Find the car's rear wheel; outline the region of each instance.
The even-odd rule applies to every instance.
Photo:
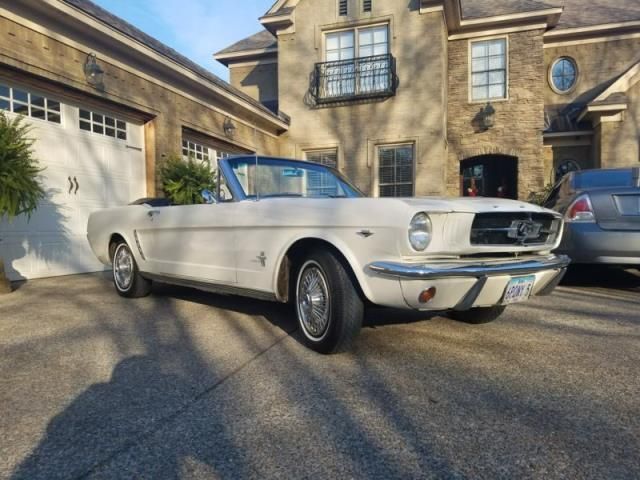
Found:
[[[449,312],[449,317],[455,320],[470,324],[484,324],[489,323],[495,320],[504,313],[506,306],[494,306],[492,307],[479,307],[464,311],[453,311]]]
[[[115,247],[113,251],[112,262],[112,269],[114,284],[119,295],[129,298],[137,298],[147,296],[151,291],[152,282],[141,276],[135,259],[128,245],[124,242],[120,242]]]
[[[305,344],[312,349],[323,354],[336,353],[348,350],[361,329],[364,312],[364,304],[347,268],[336,256],[326,251],[317,251],[308,256],[302,263],[297,272],[294,297],[297,317]]]

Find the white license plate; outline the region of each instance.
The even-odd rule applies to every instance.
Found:
[[[536,277],[532,275],[532,276],[521,277],[513,278],[509,283],[506,288],[502,303],[505,305],[526,301],[530,296],[534,286]]]

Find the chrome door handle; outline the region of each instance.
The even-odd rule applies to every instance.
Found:
[[[74,186],[72,180],[70,176],[68,177],[69,185],[70,185],[69,187],[68,194],[71,194],[72,191]]]
[[[79,184],[76,177],[74,175],[73,179],[75,183],[75,189],[74,194],[76,194],[76,196],[79,189]]]

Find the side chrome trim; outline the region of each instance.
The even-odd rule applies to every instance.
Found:
[[[134,230],[134,237],[136,244],[136,245],[141,256],[142,260],[146,261],[146,259],[140,244],[139,237],[137,231],[138,230]]]
[[[425,264],[415,264],[388,262],[375,262],[367,266],[370,271],[383,276],[409,280],[466,277],[478,278],[488,276],[513,275],[525,275],[547,270],[564,269],[570,264],[570,257],[563,255],[550,255],[535,259],[507,262],[492,261],[480,262],[456,263],[437,262]]]
[[[159,275],[141,271],[141,275],[145,278],[163,283],[191,288],[211,293],[225,295],[233,295],[252,298],[267,301],[278,302],[277,296],[273,293],[243,288],[231,285],[217,284],[209,283],[182,277],[167,275]]]

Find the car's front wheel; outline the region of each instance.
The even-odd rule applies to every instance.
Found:
[[[455,320],[470,324],[484,324],[489,323],[495,320],[504,313],[506,306],[498,305],[500,306],[474,308],[464,311],[453,311],[449,312],[449,317]]]
[[[124,242],[120,242],[114,247],[112,258],[112,269],[114,284],[119,295],[129,298],[137,298],[147,296],[151,291],[152,282],[141,275],[134,257],[128,245]]]
[[[364,304],[347,268],[335,255],[326,251],[318,251],[308,256],[302,263],[298,271],[295,287],[295,304],[298,321],[305,344],[315,351],[326,354],[347,351],[361,329],[364,312]]]

